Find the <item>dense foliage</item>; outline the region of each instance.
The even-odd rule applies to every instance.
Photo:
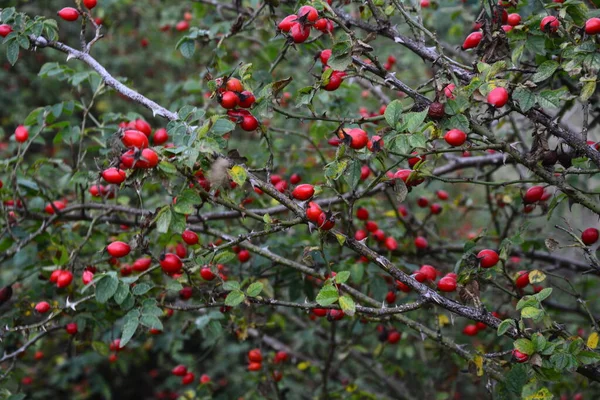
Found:
[[[600,209],[597,174],[600,170],[598,91],[600,12],[591,0],[542,1],[262,0],[70,0],[24,2],[0,1],[1,88],[0,93],[0,399],[94,398],[445,399],[595,399],[600,396],[598,219]]]

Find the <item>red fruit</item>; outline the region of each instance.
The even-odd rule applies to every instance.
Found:
[[[210,382],[211,382],[211,378],[206,374],[202,374],[200,378],[200,383],[202,384],[206,384]]]
[[[10,25],[4,24],[0,24],[0,36],[5,37],[12,32],[12,28]]]
[[[428,206],[429,202],[427,198],[425,197],[420,197],[417,201],[417,205],[422,208],[424,208]]]
[[[419,249],[424,249],[428,247],[428,243],[426,239],[424,237],[420,236],[418,236],[414,241],[415,246]]]
[[[309,22],[315,22],[318,18],[318,12],[314,7],[310,6],[303,6],[298,10],[297,14],[299,18],[304,19]]]
[[[83,0],[83,3],[85,7],[91,10],[92,9],[97,6],[97,0]]]
[[[257,129],[259,124],[257,119],[253,116],[251,115],[247,115],[249,116],[244,116],[240,126],[244,131],[253,131]]]
[[[273,362],[277,364],[278,363],[282,363],[288,361],[289,357],[288,353],[284,351],[278,351],[275,356]]]
[[[182,20],[183,21],[179,21],[175,26],[175,29],[180,32],[186,31],[189,29],[190,25],[188,21]]]
[[[383,139],[379,136],[378,135],[374,135],[371,139],[368,140],[367,145],[368,150],[372,152],[377,152],[383,149],[384,147],[384,143]]]
[[[508,15],[507,22],[510,26],[518,26],[521,21],[521,17],[519,14],[515,13],[512,13]]]
[[[542,19],[540,24],[540,28],[542,32],[553,33],[557,32],[558,29],[560,25],[560,23],[556,16],[547,16]]]
[[[364,148],[367,144],[368,140],[368,135],[364,130],[357,128],[353,128],[351,129],[345,129],[344,132],[351,138],[350,147],[354,149],[360,149]]]
[[[585,24],[585,32],[589,35],[595,35],[599,33],[600,33],[600,18],[598,18],[594,17],[587,20]]]
[[[456,290],[457,284],[456,279],[452,277],[448,276],[445,276],[438,281],[437,286],[438,289],[443,292],[452,292]]]
[[[438,199],[443,200],[447,200],[449,197],[448,193],[446,191],[442,190],[438,190],[436,193]]]
[[[152,262],[152,259],[148,257],[143,257],[138,259],[133,263],[132,268],[135,271],[142,272],[147,270],[150,266]]]
[[[260,349],[253,349],[248,352],[248,358],[250,362],[254,362],[261,363],[263,359]]]
[[[455,91],[456,85],[452,83],[444,87],[444,93],[446,97],[450,99],[454,99],[455,97],[453,93],[454,89]]]
[[[364,239],[368,236],[368,233],[366,231],[362,230],[357,230],[354,236],[355,240],[360,241]]]
[[[212,281],[216,276],[209,267],[205,266],[200,270],[200,274],[203,279],[207,281]]]
[[[388,304],[393,304],[396,300],[396,295],[393,291],[389,291],[386,295],[386,297],[385,299]]]
[[[310,199],[314,194],[315,191],[313,186],[309,184],[302,184],[298,186],[292,191],[292,196],[296,199],[302,201]]]
[[[16,129],[14,134],[15,136],[15,140],[20,143],[26,142],[29,136],[29,133],[25,126],[21,125],[19,125]]]
[[[238,260],[243,263],[248,261],[251,257],[251,255],[249,251],[245,249],[242,249],[237,255]]]
[[[171,273],[176,273],[180,271],[183,265],[181,259],[175,254],[167,253],[162,256],[160,261],[160,265],[163,271],[168,274]]]
[[[396,331],[392,331],[388,333],[387,339],[388,343],[392,344],[396,344],[401,338],[401,333],[400,333]]]
[[[467,335],[468,336],[473,336],[477,335],[478,331],[478,330],[475,324],[470,324],[466,326],[465,327],[463,330],[463,334]]]
[[[66,21],[72,22],[73,21],[77,20],[79,16],[79,12],[77,9],[70,7],[66,7],[62,9],[57,13],[59,17]]]
[[[115,353],[111,354],[110,355],[108,358],[109,362],[112,363],[116,362],[118,359],[118,358],[117,354],[113,354]]]
[[[124,256],[128,255],[130,251],[130,247],[128,244],[121,241],[114,241],[106,247],[107,252],[113,257],[118,258],[124,257]]]
[[[82,281],[84,285],[86,285],[93,281],[94,276],[94,273],[88,270],[84,270],[82,276]]]
[[[278,28],[283,32],[289,32],[293,25],[298,23],[296,22],[298,18],[297,15],[289,15],[286,17],[279,23]]]
[[[26,376],[21,379],[21,384],[25,386],[31,385],[33,382],[33,378],[29,376]]]
[[[69,271],[63,270],[59,275],[56,283],[58,288],[62,288],[66,287],[70,285],[73,279],[73,274]]]
[[[175,252],[177,256],[181,258],[185,258],[187,255],[187,251],[184,245],[180,243],[178,243],[175,249]]]
[[[370,174],[370,169],[367,165],[363,165],[361,168],[361,174],[360,178],[361,180],[365,180]]]
[[[169,140],[169,136],[167,131],[165,128],[161,128],[157,130],[156,130],[153,137],[153,144],[158,145],[164,144],[165,143]]]
[[[423,273],[427,278],[428,279],[433,281],[436,279],[438,272],[433,266],[429,265],[422,265],[419,270],[419,272]]]
[[[298,174],[293,174],[292,176],[291,174],[290,180],[289,178],[291,184],[298,184],[301,180],[301,176]]]
[[[462,131],[458,129],[452,129],[445,134],[444,138],[446,142],[450,145],[454,147],[460,146],[464,144],[467,138],[467,135]]]
[[[398,207],[398,212],[402,218],[408,216],[408,212],[405,206],[402,205]]]
[[[294,43],[303,43],[310,35],[310,27],[306,25],[303,25],[299,23],[294,23],[291,28],[289,32],[290,35]]]
[[[184,376],[183,377],[181,381],[182,385],[188,385],[194,382],[195,380],[195,376],[192,372],[188,373]]]
[[[43,301],[36,304],[35,309],[38,313],[43,314],[49,311],[50,309],[50,305],[48,302],[44,301]]]
[[[311,202],[310,202],[306,212],[306,216],[308,220],[316,224],[318,220],[320,215],[321,215],[322,211],[320,207],[317,203]]]
[[[391,251],[394,251],[398,249],[398,244],[395,238],[394,238],[390,236],[386,238],[384,244],[387,249]]]
[[[249,91],[244,91],[240,93],[239,98],[240,98],[239,102],[239,106],[243,108],[249,108],[255,103],[256,99],[253,93]]]
[[[337,321],[343,319],[344,315],[345,315],[343,311],[342,310],[330,309],[327,314],[327,319],[330,321]]]
[[[184,287],[179,291],[179,295],[180,299],[184,300],[188,300],[192,297],[193,293],[193,289],[190,287]]]
[[[422,161],[426,159],[426,156],[421,156],[416,154],[418,153],[416,152],[411,153],[417,155],[414,157],[409,158],[408,161],[409,166],[411,169],[417,164]]]
[[[73,322],[71,323],[66,324],[65,328],[66,332],[70,335],[74,335],[78,333],[78,324]]]
[[[378,226],[376,222],[372,221],[367,221],[365,225],[366,229],[370,232],[374,232],[378,230]]]
[[[283,378],[283,375],[280,371],[276,370],[272,372],[273,381],[278,382]]]
[[[325,18],[321,18],[316,21],[314,25],[314,28],[324,33],[328,33],[333,31],[334,27],[333,22]]]
[[[36,360],[40,360],[44,358],[44,353],[41,351],[36,351],[34,355],[34,359]]]
[[[509,96],[507,90],[503,87],[497,87],[488,94],[487,98],[487,102],[491,105],[497,108],[503,107],[507,102]]]
[[[49,280],[52,283],[56,283],[58,279],[58,278],[63,271],[64,270],[58,269],[56,270],[54,270],[51,274]]]
[[[330,49],[324,49],[326,50],[322,50],[319,55],[320,60],[323,65],[326,66],[330,57],[332,53],[332,50]]]
[[[182,238],[186,244],[190,245],[194,245],[198,244],[199,240],[198,234],[190,230],[185,230],[182,234]]]
[[[524,203],[529,204],[538,202],[540,200],[544,193],[544,188],[540,186],[533,186],[528,189],[525,194],[523,198]]]
[[[231,91],[226,91],[221,95],[220,104],[223,108],[228,109],[232,109],[239,105],[239,98],[235,92]]]
[[[314,310],[313,308],[311,312],[316,316],[319,317],[323,317],[327,315],[327,311],[329,310],[325,309],[315,308]]]
[[[409,293],[411,290],[411,288],[407,285],[398,280],[396,280],[396,287],[399,291],[400,290],[405,293]]]
[[[496,265],[497,264],[499,260],[499,256],[497,252],[493,250],[489,249],[483,249],[485,250],[481,250],[477,255],[478,260],[479,258],[480,266],[483,268],[490,268]]]
[[[44,209],[47,214],[51,214],[51,215],[55,213],[55,209],[59,210],[63,210],[66,206],[66,202],[62,201],[55,201],[51,204],[46,205],[45,209]]]
[[[318,218],[317,223],[317,227],[318,225],[319,229],[327,231],[333,228],[335,224],[335,220],[331,217],[328,217],[326,213],[322,211]]]
[[[380,229],[378,229],[373,232],[372,233],[372,237],[378,242],[382,242],[385,240],[386,236],[384,232]]]
[[[529,357],[528,355],[523,353],[516,349],[514,349],[512,353],[513,358],[514,358],[517,363],[523,363],[527,361],[528,361]]]
[[[515,280],[515,285],[517,288],[521,288],[521,289],[525,287],[530,284],[529,277],[529,272],[527,271],[520,271],[517,273],[517,277]]]
[[[356,215],[359,220],[368,220],[369,216],[369,213],[367,209],[362,207],[358,207],[357,212],[356,210]]]
[[[251,362],[250,364],[249,362],[248,369],[250,371],[258,371],[262,368],[262,364],[261,363]]]
[[[123,170],[113,167],[107,169],[102,172],[102,176],[105,181],[109,183],[115,184],[119,184],[125,181],[126,179],[126,174]]]
[[[172,375],[179,376],[185,376],[187,373],[187,367],[183,365],[178,365],[171,370]]]
[[[140,157],[137,161],[134,166],[137,169],[149,169],[153,168],[157,166],[159,162],[158,154],[154,150],[146,148],[141,151]]]
[[[483,36],[482,32],[476,31],[468,35],[464,42],[462,46],[463,50],[474,48],[478,46]]]
[[[322,87],[327,91],[334,91],[338,89],[341,85],[343,82],[343,78],[345,77],[346,73],[342,71],[333,71],[329,78],[329,82],[325,85]],[[366,141],[368,141],[368,136],[365,142],[365,146],[366,145]]]
[[[226,89],[229,91],[237,92],[241,92],[243,91],[243,87],[242,83],[239,79],[231,77],[227,79],[226,85]]]
[[[600,234],[599,230],[595,228],[587,228],[582,232],[581,237],[582,242],[586,245],[591,245],[597,242],[598,239]]]
[[[430,7],[430,0],[421,0],[420,3],[420,4],[422,8],[426,8]]]
[[[442,211],[442,206],[437,203],[435,203],[430,206],[430,212],[435,215],[439,215]]]

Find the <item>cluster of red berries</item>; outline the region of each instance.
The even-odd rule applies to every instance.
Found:
[[[70,285],[73,279],[73,275],[70,271],[66,270],[57,269],[52,272],[50,276],[49,281],[56,284],[57,288],[64,288]]]
[[[334,28],[333,22],[326,18],[319,18],[319,13],[313,6],[301,6],[296,14],[289,15],[282,20],[278,25],[278,29],[282,32],[288,34],[291,40],[295,43],[302,43],[306,41],[310,35],[310,31],[311,27],[325,33],[331,33]]]
[[[341,85],[346,74],[345,71],[333,70],[329,76],[327,83],[322,86],[324,90],[329,91],[334,91],[338,89]],[[323,66],[323,69],[326,71],[331,69],[328,65],[329,60],[332,54],[332,49],[324,49],[319,54],[319,58]]]
[[[172,375],[182,377],[181,382],[182,385],[189,385],[195,381],[195,374],[189,371],[186,366],[182,365],[178,365],[171,370]],[[211,378],[207,374],[203,374],[199,380],[201,384],[206,384],[211,382]]]
[[[466,325],[463,330],[463,334],[464,334],[468,336],[475,336],[481,331],[485,330],[487,327],[487,325],[481,322],[476,322],[478,323]],[[500,318],[500,315],[496,312],[492,312],[492,315],[496,317],[496,318]]]
[[[335,309],[331,309],[313,308],[311,312],[310,318],[314,320],[318,317],[326,317],[328,321],[332,322],[341,320],[345,315],[344,310]]]
[[[533,186],[528,188],[523,197],[523,202],[525,205],[523,210],[525,213],[529,213],[534,210],[535,204],[540,202],[544,202],[551,198],[552,194],[548,191],[547,191],[541,186]]]
[[[59,17],[66,21],[72,22],[77,20],[79,18],[80,12],[76,9],[72,7],[65,7],[58,11],[57,13]],[[97,3],[97,0],[83,0],[83,5],[90,10],[96,7]]]
[[[318,228],[325,231],[331,230],[335,225],[335,219],[333,215],[329,212],[324,212],[321,208],[317,203],[313,202],[309,202],[308,206],[306,210],[306,216],[309,221],[317,225]]]
[[[401,332],[399,332],[394,328],[388,328],[383,325],[379,325],[375,328],[379,334],[378,337],[379,341],[384,342],[391,344],[395,344],[399,342],[401,338]]]
[[[218,87],[217,90],[217,100],[222,107],[228,110],[227,113],[231,121],[239,124],[242,129],[246,131],[253,131],[258,128],[259,124],[257,119],[247,110],[253,106],[256,100],[254,95],[250,90],[245,90],[241,81],[235,78],[229,77],[216,79]]]

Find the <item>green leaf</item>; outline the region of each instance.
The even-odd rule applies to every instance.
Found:
[[[246,170],[242,167],[238,165],[237,165],[235,166],[234,166],[230,169],[228,171],[231,178],[237,185],[242,186],[246,180],[247,178],[247,174]]]
[[[339,296],[338,290],[332,285],[324,285],[321,289],[317,295],[316,301],[319,305],[324,306],[330,305],[334,303],[338,300]]]
[[[116,303],[120,305],[124,302],[127,297],[129,293],[129,285],[128,285],[121,281],[120,280],[118,286],[117,290],[114,295],[114,299]]]
[[[231,280],[227,280],[229,281],[224,282],[223,287],[222,285],[223,290],[227,291],[238,290],[240,289],[240,283],[237,281]]]
[[[360,283],[362,281],[364,274],[364,267],[362,263],[353,263],[351,267],[350,267],[352,282],[356,283]]]
[[[586,365],[595,363],[599,361],[600,361],[600,354],[592,351],[581,351],[577,356],[577,358],[581,363]]]
[[[595,92],[597,84],[596,80],[586,81],[581,91],[580,98],[582,101],[586,101],[590,99],[590,98]]]
[[[458,129],[464,132],[468,132],[470,129],[470,125],[468,120],[466,116],[462,114],[458,114],[453,116],[448,120],[447,125],[448,126],[455,129]]]
[[[137,296],[142,295],[146,293],[153,288],[153,285],[149,283],[140,283],[135,286],[132,290],[132,293]]]
[[[527,89],[519,87],[513,91],[512,96],[513,100],[518,103],[520,109],[524,112],[528,111],[535,105],[536,99],[535,95]]]
[[[521,317],[524,318],[528,318],[536,320],[541,317],[544,313],[543,311],[537,308],[528,306],[524,307],[521,311]]]
[[[335,278],[335,282],[339,284],[345,283],[349,278],[351,274],[350,271],[339,271],[341,272],[337,272]]]
[[[168,232],[172,217],[172,213],[170,207],[171,206],[165,206],[160,210],[156,220],[157,231],[160,233],[164,233]]]
[[[352,298],[346,295],[342,295],[344,296],[339,297],[339,304],[344,313],[352,317],[355,313],[355,304]]]
[[[185,40],[179,45],[179,49],[182,55],[186,58],[190,58],[194,55],[195,51],[195,41],[191,40]]]
[[[531,296],[524,296],[524,297],[520,299],[516,306],[516,310],[520,310],[525,307],[528,306],[532,307],[536,307],[540,306],[538,301],[535,297]]]
[[[514,343],[514,348],[521,352],[525,354],[530,355],[534,354],[535,350],[535,346],[533,344],[529,339],[521,338],[517,339]]]
[[[213,260],[214,264],[225,264],[232,260],[236,257],[235,253],[225,250],[216,254]]]
[[[140,322],[139,320],[140,314],[138,310],[131,310],[125,317],[125,323],[123,327],[123,330],[120,343],[120,346],[123,347],[129,342],[135,333],[138,327]]]
[[[353,160],[345,173],[346,178],[345,178],[347,182],[352,190],[356,189],[356,188],[360,182],[361,170],[361,162],[358,160]]]
[[[174,279],[172,279],[167,282],[166,289],[169,291],[177,291],[177,292],[183,289],[183,285],[181,283]]]
[[[172,233],[182,233],[186,228],[186,219],[184,214],[174,213],[172,213],[171,223],[170,223],[169,227],[169,231]]]
[[[534,346],[535,350],[535,352],[540,352],[544,350],[547,342],[546,338],[540,333],[536,333],[532,335],[531,340]]]
[[[263,289],[263,283],[259,282],[253,282],[246,290],[246,292],[247,296],[251,297],[255,297],[259,295]]]
[[[219,118],[221,119],[216,120],[215,122],[210,129],[213,134],[221,136],[234,130],[235,128],[235,123],[227,119]]]
[[[190,189],[186,189],[177,196],[176,204],[174,205],[174,209],[177,213],[184,214],[192,214],[195,210],[194,206],[201,204],[201,199],[198,193]]]
[[[527,366],[523,364],[515,364],[511,369],[506,375],[505,385],[509,391],[519,396],[521,396],[522,389],[528,380]]]
[[[149,314],[142,314],[142,315],[139,320],[140,323],[147,327],[151,329],[154,329],[163,330],[163,325],[159,318],[155,315]]]
[[[515,328],[516,324],[514,320],[510,319],[504,319],[499,325],[497,329],[497,336],[501,336],[505,334],[510,328]]]
[[[7,58],[10,64],[14,66],[17,60],[18,60],[19,52],[19,45],[17,41],[15,40],[11,40],[8,45],[6,50],[7,54]]]
[[[428,110],[427,109],[420,112],[410,112],[402,115],[402,128],[404,128],[400,130],[405,130],[413,134],[421,125],[425,119],[427,115]]]
[[[110,351],[109,346],[107,343],[99,341],[93,341],[92,344],[92,349],[102,356],[106,356],[108,355]]]
[[[547,79],[552,76],[559,66],[559,63],[553,60],[548,60],[539,65],[537,72],[533,75],[532,79],[534,83],[540,82]]]
[[[387,106],[384,113],[384,118],[391,128],[395,129],[397,124],[398,124],[402,115],[402,106],[399,100],[395,100],[390,103]]]
[[[534,295],[535,298],[540,302],[541,302],[550,296],[553,290],[552,288],[545,288],[541,290],[541,291]]]
[[[411,135],[409,135],[408,140],[410,145],[414,148],[426,148],[427,143],[427,139],[424,134],[420,132],[416,132]]]
[[[238,305],[244,301],[245,297],[244,293],[239,290],[232,290],[227,296],[225,300],[225,305],[232,307],[234,307]]]
[[[105,303],[116,293],[119,283],[117,277],[113,274],[107,274],[101,279],[97,282],[96,287],[96,298],[99,303]]]

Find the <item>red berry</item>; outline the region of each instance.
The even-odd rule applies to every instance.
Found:
[[[365,225],[366,229],[370,232],[374,232],[378,230],[378,226],[376,222],[372,221],[367,221]]]
[[[183,365],[178,365],[171,370],[172,375],[179,376],[185,376],[187,373],[187,367]]]
[[[445,276],[438,281],[437,286],[440,291],[445,292],[452,292],[456,290],[457,284],[456,279],[452,277],[446,276]]]
[[[239,102],[239,106],[243,108],[249,108],[255,103],[256,99],[253,93],[249,91],[244,91],[240,93],[239,98],[240,98]]]
[[[70,285],[73,279],[73,275],[70,271],[62,270],[57,279],[56,284],[58,288],[62,288],[66,287]]]
[[[360,241],[364,239],[368,236],[368,233],[366,231],[362,230],[357,230],[354,236],[355,240]]]
[[[449,197],[448,193],[446,191],[442,190],[438,190],[436,193],[438,199],[443,200],[447,200]]]
[[[132,268],[135,271],[142,272],[147,270],[150,266],[152,262],[152,259],[148,257],[143,257],[138,259],[133,263]]]
[[[192,372],[188,373],[184,376],[183,377],[181,381],[182,385],[188,385],[194,382],[195,380],[195,376]]]
[[[249,361],[254,362],[260,363],[263,359],[260,349],[253,349],[248,352],[248,357]]]
[[[424,237],[420,236],[418,236],[414,241],[415,246],[419,249],[424,249],[428,247],[428,243],[426,239]]]
[[[507,102],[509,96],[507,90],[503,87],[497,87],[488,94],[487,98],[487,102],[491,105],[497,108],[503,107]]]
[[[48,302],[44,301],[43,301],[36,304],[35,309],[38,313],[43,314],[49,311],[50,309],[50,305]]]
[[[325,309],[316,308],[311,310],[312,314],[318,317],[323,317],[327,315],[327,311],[329,310]]]
[[[297,19],[298,19],[297,15],[289,15],[283,19],[278,25],[279,30],[283,32],[289,32],[294,24],[297,24]]]
[[[332,218],[327,216],[326,212],[321,212],[321,213],[318,218],[317,223],[317,227],[318,225],[319,229],[327,231],[327,230],[331,230],[334,226],[336,221]]]
[[[165,143],[169,140],[169,136],[167,131],[165,128],[161,128],[157,130],[156,130],[153,137],[153,144],[156,145],[160,145]]]
[[[396,295],[393,291],[389,291],[386,295],[386,299],[385,299],[388,304],[393,304],[396,300]]]
[[[598,229],[594,228],[587,228],[582,232],[581,239],[583,243],[589,246],[590,245],[594,244],[598,240],[600,233]]]
[[[262,364],[261,363],[251,362],[250,364],[249,362],[248,369],[250,371],[254,371],[252,372],[258,371],[262,368]]]
[[[540,200],[544,193],[544,188],[540,186],[533,186],[528,189],[525,194],[523,198],[524,203],[529,204],[538,202]]]
[[[426,156],[421,156],[416,152],[411,153],[417,155],[414,157],[409,158],[408,161],[409,166],[411,169],[420,162],[424,160],[426,160]]]
[[[481,250],[477,255],[478,260],[479,258],[480,266],[483,268],[490,268],[496,265],[497,264],[499,260],[499,256],[497,252],[493,250],[489,249],[483,249],[485,250]]]
[[[343,131],[351,138],[350,147],[354,149],[360,149],[364,148],[367,144],[368,140],[368,134],[363,130],[358,128],[354,128]]]
[[[122,170],[117,168],[112,167],[103,171],[102,174],[103,179],[109,183],[115,184],[119,184],[125,181],[126,179],[126,175],[125,171]]]
[[[398,244],[395,238],[394,238],[390,236],[386,238],[384,244],[387,249],[391,251],[394,251],[398,249]]]
[[[520,271],[517,273],[517,277],[515,280],[515,285],[517,288],[521,288],[521,289],[525,287],[530,283],[529,279],[529,275],[528,271]]]
[[[175,254],[171,253],[167,253],[162,256],[160,261],[160,265],[163,271],[168,274],[176,273],[180,271],[183,265],[182,260]]]
[[[141,151],[140,157],[134,165],[136,169],[149,169],[153,168],[157,166],[159,162],[158,154],[154,150],[146,148]]]
[[[540,28],[542,32],[553,33],[557,32],[560,25],[560,23],[556,16],[546,16],[541,20],[540,24]]]
[[[193,295],[193,289],[190,287],[184,287],[179,291],[179,295],[180,299],[184,300],[189,300]]]
[[[446,97],[450,99],[454,99],[455,97],[453,93],[454,89],[455,91],[456,85],[452,83],[444,87],[444,93]]]
[[[175,29],[180,32],[186,31],[189,29],[190,25],[188,21],[182,20],[183,21],[179,21],[175,26]]]
[[[369,213],[367,209],[363,207],[358,207],[357,212],[356,210],[356,215],[359,220],[368,220],[369,216]]]
[[[374,135],[371,139],[368,140],[367,145],[367,149],[372,152],[376,152],[381,151],[384,147],[384,143],[383,139],[379,136],[378,135]]]
[[[438,272],[433,266],[425,264],[420,267],[419,272],[423,273],[426,277],[429,280],[433,281],[436,279]]]
[[[223,108],[228,109],[232,109],[239,105],[239,98],[235,92],[231,91],[227,91],[221,94],[220,104]]]
[[[330,20],[325,18],[321,18],[316,21],[314,25],[315,29],[316,29],[324,33],[328,33],[333,32],[334,28],[333,22]]]
[[[518,14],[516,13],[512,13],[508,15],[507,21],[510,26],[518,26],[521,21],[521,16]]]
[[[298,10],[297,14],[299,18],[304,18],[309,22],[313,22],[317,21],[318,17],[318,12],[314,7],[310,6],[303,6]]]
[[[302,201],[310,199],[314,194],[315,191],[313,186],[309,184],[302,184],[298,186],[292,191],[292,196],[296,199]]]
[[[57,13],[59,17],[66,21],[72,22],[73,21],[77,20],[79,16],[79,12],[77,9],[70,7],[66,7],[62,9]]]
[[[91,10],[92,9],[97,6],[97,0],[83,0],[83,3],[85,7]]]
[[[238,92],[242,92],[243,90],[243,85],[242,83],[239,79],[231,77],[227,79],[226,85],[226,89],[229,91]]]
[[[245,249],[242,249],[237,255],[238,260],[243,263],[248,261],[251,257],[251,255],[249,251]]]
[[[185,230],[182,234],[182,238],[186,244],[190,245],[194,245],[198,244],[199,240],[198,234],[190,230]]]
[[[51,215],[55,213],[55,209],[61,211],[59,210],[63,210],[66,206],[66,202],[62,201],[55,201],[50,204],[46,205],[45,209],[44,209],[47,214],[51,214]]]
[[[392,331],[388,333],[387,339],[388,343],[392,344],[396,344],[401,338],[401,333],[400,333],[396,331]]]
[[[88,270],[85,270],[82,275],[82,281],[84,285],[86,285],[90,283],[93,279],[94,277],[94,273]]]
[[[14,134],[15,136],[15,140],[20,143],[26,142],[29,136],[29,133],[25,126],[21,125],[19,125],[16,129]]]
[[[437,203],[435,203],[430,206],[430,212],[435,215],[439,215],[442,211],[443,210],[441,205]]]
[[[523,353],[516,349],[514,349],[512,353],[513,357],[517,363],[523,363],[527,361],[528,361],[529,357],[528,355]]]
[[[289,32],[290,35],[294,43],[303,43],[310,35],[310,27],[306,25],[303,25],[299,23],[294,23],[291,28]]]
[[[593,17],[593,18],[588,19],[585,24],[585,32],[590,35],[595,35],[599,33],[600,33],[600,18]]]
[[[200,383],[202,384],[206,384],[210,382],[211,382],[211,378],[206,374],[202,374],[200,378]]]
[[[250,115],[246,116],[244,116],[240,126],[244,131],[253,131],[257,129],[259,125],[258,121],[254,116]]]
[[[0,24],[0,35],[1,37],[5,37],[12,32],[12,28],[10,25],[6,24]]]
[[[463,50],[474,48],[478,46],[483,36],[482,32],[476,31],[478,32],[473,32],[467,36],[462,46]]]
[[[123,257],[129,254],[130,250],[130,246],[128,244],[121,241],[115,241],[108,245],[106,249],[107,251],[112,257],[119,258]]]
[[[467,335],[468,336],[473,336],[477,335],[478,331],[477,327],[473,324],[470,324],[466,326],[465,327],[463,330],[463,334]]]
[[[450,145],[454,147],[460,146],[464,144],[467,138],[467,135],[462,131],[458,129],[452,129],[445,134],[444,138],[446,142]]]
[[[78,333],[78,324],[73,322],[71,323],[66,324],[65,328],[66,332],[70,335],[74,335]]]
[[[370,174],[370,169],[367,165],[363,165],[361,168],[361,174],[360,178],[361,180],[365,180]]]
[[[427,198],[425,197],[420,197],[417,201],[417,205],[422,208],[424,208],[428,206],[429,202]]]
[[[329,78],[329,82],[325,85],[322,87],[327,91],[334,91],[338,89],[341,85],[343,82],[343,78],[345,77],[346,73],[342,71],[333,71],[330,76]],[[366,146],[366,141],[365,144]]]
[[[216,276],[209,267],[205,266],[200,270],[200,274],[203,279],[207,281],[212,281]]]
[[[298,184],[301,180],[302,179],[300,175],[298,174],[293,174],[292,176],[291,174],[290,180],[289,178],[291,184]]]

